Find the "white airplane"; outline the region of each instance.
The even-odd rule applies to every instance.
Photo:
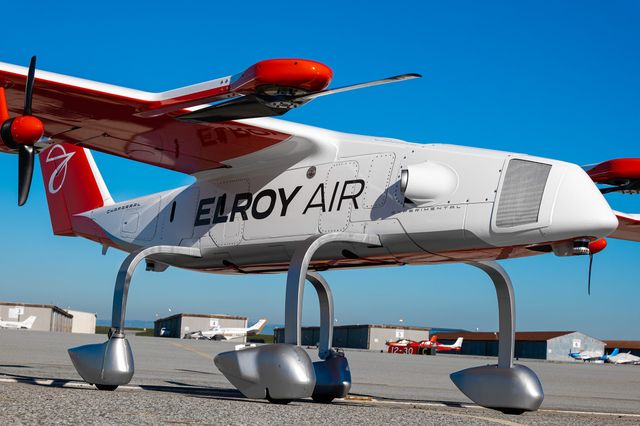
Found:
[[[615,355],[609,355],[605,361],[616,364],[640,364],[640,357],[632,354],[630,352],[626,353],[619,353]]]
[[[185,334],[184,339],[194,339],[198,340],[202,339],[215,340],[230,340],[244,337],[248,335],[252,335],[259,334],[262,330],[267,322],[267,319],[261,319],[249,328],[241,328],[221,327],[218,325],[208,330],[196,331]]]
[[[11,329],[27,329],[27,330],[31,329],[37,317],[35,316],[29,316],[28,318],[22,321],[5,321],[0,319],[0,328]]]
[[[608,355],[605,355],[604,352],[596,351],[582,351],[578,352],[573,352],[569,353],[569,356],[574,359],[583,361],[585,362],[590,361],[594,361],[598,360],[600,361],[604,361]],[[614,355],[616,354],[615,349],[613,354]]]
[[[241,73],[161,93],[151,93],[35,70],[35,56],[28,68],[0,62],[0,150],[18,155],[18,205],[27,201],[36,153],[39,157],[54,235],[85,237],[101,245],[104,253],[110,246],[129,253],[116,279],[111,333],[107,342],[68,350],[81,377],[103,389],[114,389],[133,377],[133,355],[124,335],[127,293],[136,264],[145,259],[147,270],[161,272],[170,266],[210,273],[237,274],[286,272],[285,344],[261,346],[217,355],[216,366],[248,397],[282,401],[311,396],[324,403],[347,393],[351,380],[346,357],[330,348],[333,323],[333,302],[329,287],[318,271],[343,268],[466,263],[488,274],[497,290],[500,322],[498,367],[484,366],[453,373],[451,379],[472,401],[510,413],[537,409],[543,400],[542,388],[534,371],[513,363],[515,319],[514,294],[508,274],[494,260],[554,253],[558,256],[592,255],[606,247],[606,237],[640,241],[639,217],[612,211],[602,192],[636,192],[640,185],[640,159],[613,159],[585,169],[567,162],[517,153],[439,144],[410,143],[394,139],[341,133],[272,118],[324,95],[416,78],[418,74],[407,74],[353,86],[327,89],[333,73],[325,64],[301,59],[278,59],[259,62]],[[113,200],[89,149],[189,174],[195,178],[194,184],[130,200]],[[301,347],[300,324],[304,283],[307,278],[315,286],[321,305],[320,364],[314,364]],[[609,185],[601,191],[595,184]]]

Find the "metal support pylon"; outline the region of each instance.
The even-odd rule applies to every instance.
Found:
[[[116,280],[114,292],[112,314],[112,323],[107,341],[103,343],[85,345],[69,349],[68,352],[75,368],[82,378],[87,382],[96,385],[99,389],[108,390],[113,390],[119,386],[129,383],[134,373],[134,364],[133,353],[124,333],[127,298],[132,276],[139,263],[147,257],[160,254],[167,255],[176,255],[194,257],[201,257],[199,248],[172,246],[154,246],[130,253],[120,267]]]
[[[515,303],[513,286],[509,277],[505,270],[494,261],[484,261],[482,262],[470,262],[469,265],[479,268],[489,276],[495,287],[497,297],[499,314],[499,351],[498,364],[470,368],[453,373],[450,377],[454,383],[466,396],[479,405],[508,413],[518,413],[537,410],[543,401],[544,395],[542,386],[536,374],[530,369],[522,365],[514,365],[513,361],[515,342]]]
[[[302,242],[293,255],[287,277],[285,312],[285,343],[225,352],[218,355],[214,361],[216,365],[229,381],[239,389],[245,396],[253,398],[266,398],[274,402],[285,402],[295,399],[310,397],[319,402],[329,402],[335,398],[346,396],[351,386],[350,370],[345,355],[331,349],[333,329],[333,300],[330,288],[322,276],[308,269],[314,253],[323,245],[331,243],[362,243],[372,245],[380,245],[379,237],[372,235],[339,232],[314,236]],[[301,348],[301,321],[304,286],[306,280],[310,281],[318,294],[321,320],[319,350],[320,361],[312,363],[308,353]]]

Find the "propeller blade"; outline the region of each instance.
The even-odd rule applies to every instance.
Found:
[[[32,99],[35,74],[36,60],[36,56],[32,56],[29,67],[25,90],[24,106],[22,115],[29,116],[27,115],[32,115]]]
[[[35,150],[33,146],[27,145],[19,145],[19,158],[18,177],[19,181],[18,192],[18,205],[21,206],[26,203],[29,193],[33,175],[35,155]]]
[[[591,278],[592,270],[593,258],[593,254],[589,254],[589,259],[588,278],[588,294],[590,297],[591,285]]]
[[[346,86],[321,91],[295,97],[292,100],[296,102],[306,102],[319,97],[364,88],[403,81],[423,77],[419,74],[413,73],[409,73],[378,80]]]

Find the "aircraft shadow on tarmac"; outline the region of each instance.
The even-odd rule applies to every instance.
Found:
[[[201,398],[229,399],[234,400],[242,400],[246,402],[253,402],[266,403],[266,400],[256,400],[248,399],[236,389],[211,387],[205,387],[177,381],[166,381],[167,385],[137,385],[141,390],[149,391],[170,393],[188,395]],[[80,383],[86,384],[73,379],[68,379],[44,377],[39,377],[26,375],[6,373],[1,373],[1,376],[15,379],[18,383],[47,387],[61,387],[73,388],[73,386],[66,386]],[[473,403],[464,403],[456,401],[433,400],[393,398],[388,398],[366,394],[350,393],[348,396],[366,400],[373,400],[389,402],[414,403],[426,403],[441,404],[453,408],[464,408]],[[0,365],[0,367],[25,368],[32,368],[28,366],[12,365]],[[348,398],[344,403],[349,404]],[[311,402],[309,401],[299,401],[302,402]]]
[[[204,396],[230,398],[247,399],[238,390],[227,388],[205,387],[174,381],[166,381],[169,385],[136,385],[141,389],[149,391],[199,395]],[[6,373],[2,373],[1,376],[14,379],[20,383],[48,387],[63,387],[70,384],[84,383],[77,380],[46,377],[41,377],[17,374]],[[21,368],[21,366],[9,366]]]

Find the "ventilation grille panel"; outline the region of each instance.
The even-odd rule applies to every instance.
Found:
[[[538,219],[540,206],[544,190],[551,167],[551,165],[513,158],[509,163],[500,195],[496,219],[496,226],[504,228],[536,223]]]

